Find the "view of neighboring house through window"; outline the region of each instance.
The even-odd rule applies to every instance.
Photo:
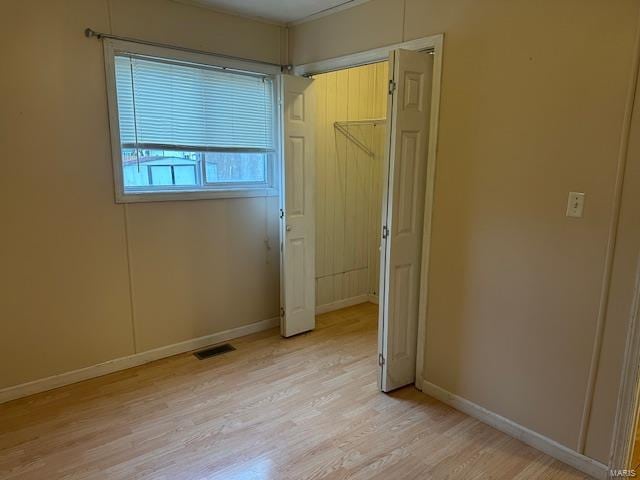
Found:
[[[209,191],[268,188],[273,185],[274,140],[275,128],[274,99],[274,82],[270,76],[224,69],[212,66],[130,54],[115,54],[113,58],[114,65],[122,175],[121,193],[125,195],[156,192]]]
[[[171,186],[197,186],[201,184],[202,168],[204,164],[204,178],[202,183],[220,184],[227,184],[253,182],[259,184],[266,183],[267,161],[267,154],[257,153],[224,153],[204,152],[206,153],[165,150],[147,150],[123,149],[122,154],[124,181],[126,187]]]
[[[122,154],[125,187],[172,186],[199,186],[199,165],[202,154],[196,153],[179,152],[167,150],[149,150],[123,149]]]

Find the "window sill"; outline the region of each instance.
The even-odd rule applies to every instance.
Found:
[[[278,196],[279,192],[274,188],[252,188],[248,189],[213,190],[154,192],[126,193],[116,193],[116,203],[121,204],[130,203],[162,202],[219,199],[267,197]]]

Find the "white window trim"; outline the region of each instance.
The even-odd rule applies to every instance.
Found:
[[[278,196],[280,187],[280,159],[281,151],[279,109],[279,79],[280,69],[275,66],[264,65],[211,55],[195,53],[113,39],[105,39],[103,43],[109,117],[115,196],[116,203],[126,203],[229,198]],[[115,71],[115,55],[132,54],[172,59],[181,61],[214,66],[268,75],[274,78],[274,93],[273,97],[275,117],[274,126],[274,160],[267,163],[267,185],[251,187],[246,184],[235,186],[227,184],[222,186],[188,189],[132,192],[125,192],[123,175]]]

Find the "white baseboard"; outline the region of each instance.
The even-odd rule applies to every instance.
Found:
[[[367,294],[364,294],[353,297],[318,306],[316,306],[316,315],[318,315],[360,304],[370,302],[370,298],[371,296]]]
[[[369,294],[368,297],[368,302],[378,305],[379,303],[378,296],[373,294]]]
[[[280,324],[280,318],[276,317],[239,327],[143,352],[107,361],[103,363],[44,378],[18,385],[0,389],[0,404],[8,401],[49,390],[99,376],[142,365],[160,359],[230,340],[276,327]]]
[[[597,479],[608,480],[608,468],[604,464],[583,455],[559,443],[480,406],[470,401],[449,392],[425,380],[422,380],[422,391],[446,404],[507,434]]]

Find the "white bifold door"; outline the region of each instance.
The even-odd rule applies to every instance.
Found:
[[[282,120],[282,150],[284,157],[283,161],[281,207],[281,307],[281,333],[284,338],[315,329],[315,235],[314,190],[314,146],[313,141],[315,100],[313,94],[313,79],[289,75],[281,75]]]
[[[389,62],[390,90],[388,105],[388,136],[387,150],[388,166],[383,183],[385,189],[383,203],[383,236],[381,248],[381,274],[379,322],[379,388],[386,392],[415,382],[421,263],[425,201],[433,64],[433,56],[425,53],[403,50],[391,51]]]
[[[388,104],[388,135],[383,184],[384,191],[382,219],[381,270],[379,304],[379,388],[386,392],[415,382],[422,251],[433,70],[433,56],[422,52],[395,50],[389,56],[390,93]],[[281,79],[283,161],[281,207],[282,268],[281,274],[282,336],[289,337],[315,328],[315,268],[314,170],[313,121],[314,109],[313,80],[284,74]]]

